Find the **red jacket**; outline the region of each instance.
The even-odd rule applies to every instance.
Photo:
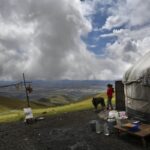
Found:
[[[107,89],[107,96],[109,97],[113,97],[114,89],[113,91],[113,87],[112,89],[111,87]]]

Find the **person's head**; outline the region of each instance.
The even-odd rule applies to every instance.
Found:
[[[107,87],[110,88],[112,87],[112,84],[107,84]]]

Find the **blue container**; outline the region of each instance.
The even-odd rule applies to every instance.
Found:
[[[136,121],[132,123],[135,125],[140,126],[140,121]]]
[[[136,132],[140,130],[139,127],[139,125],[135,125],[129,129],[129,131],[134,132]]]

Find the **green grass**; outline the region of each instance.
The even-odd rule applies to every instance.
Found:
[[[90,97],[86,99],[79,102],[78,102],[67,104],[63,106],[52,107],[46,108],[39,108],[39,106],[33,106],[35,107],[30,106],[32,107],[32,111],[34,116],[40,116],[44,114],[47,115],[54,115],[58,114],[71,112],[76,111],[92,109],[93,107],[93,106],[91,102],[92,97]],[[23,110],[24,106],[23,108],[24,105],[19,106],[17,110],[12,111],[9,109],[6,110],[8,111],[1,111],[0,116],[0,122],[8,122],[20,120],[23,120],[24,116]],[[106,94],[104,93],[100,93],[102,94],[98,94],[97,97],[99,96],[103,96],[105,99],[106,101]],[[113,99],[113,103],[115,103],[114,97]],[[21,104],[19,103],[18,102],[17,100],[17,103],[18,104]],[[0,103],[0,107],[1,109],[1,105]],[[5,110],[5,106],[3,109]],[[11,107],[12,109],[12,106]]]
[[[55,106],[62,105],[70,103],[69,102],[64,95],[55,95],[57,96],[52,96],[48,98],[42,98],[33,102],[36,104],[40,104],[44,106]]]
[[[13,98],[9,98],[1,96],[0,97],[0,112],[3,112],[4,110],[8,111],[6,110],[10,111],[8,110],[13,110],[16,109],[14,110],[22,109],[27,106],[27,102],[22,100],[20,100]],[[32,108],[41,108],[42,106],[38,104],[36,104],[32,102],[30,104]]]

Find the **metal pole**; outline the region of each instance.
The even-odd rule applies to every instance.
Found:
[[[25,90],[26,94],[27,102],[27,106],[30,107],[29,98],[28,93],[26,87],[26,85],[25,76],[23,72],[23,77]]]

